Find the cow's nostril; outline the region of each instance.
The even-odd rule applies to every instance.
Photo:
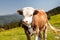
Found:
[[[28,24],[27,22],[29,21],[23,21],[24,26],[25,25],[29,25]]]
[[[23,21],[23,23],[27,23],[29,21]]]
[[[27,20],[26,22],[28,22]]]

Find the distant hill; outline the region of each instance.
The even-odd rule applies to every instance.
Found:
[[[51,18],[49,17],[57,14],[60,14],[60,6],[57,7],[52,9],[47,12],[46,12],[48,16],[48,18]]]
[[[10,15],[8,15],[0,16],[0,25],[9,24],[7,23],[15,22],[19,22],[22,18],[22,16],[15,13],[16,14]]]

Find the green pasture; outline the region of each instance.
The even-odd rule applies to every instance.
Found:
[[[0,40],[27,40],[26,37],[26,36],[24,32],[23,28],[19,27],[15,28],[14,28],[0,32]],[[60,29],[60,14],[56,15],[50,17],[52,18],[48,21],[53,25],[51,26],[55,26],[55,27]],[[60,33],[58,31],[58,35],[54,35],[56,34],[54,33],[53,32],[48,26],[48,31],[47,40],[60,40],[60,35],[59,37]],[[33,36],[30,38],[33,40]]]

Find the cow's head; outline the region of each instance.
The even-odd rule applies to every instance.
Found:
[[[34,8],[30,7],[26,7],[21,10],[16,11],[19,13],[19,14],[24,16],[23,20],[23,24],[27,26],[30,25],[31,25],[33,16],[33,14],[36,14],[36,10]]]

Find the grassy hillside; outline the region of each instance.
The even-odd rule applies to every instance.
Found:
[[[17,26],[16,28],[14,27],[20,23],[18,23],[15,21],[21,21],[19,20],[23,18],[22,17],[16,14],[12,14],[14,15],[10,15],[0,16],[0,25],[4,24],[6,24],[4,27],[5,28],[9,29],[10,30],[1,31],[0,34],[0,40],[26,40],[26,36],[24,32],[23,28]],[[50,18],[49,22],[55,27],[60,29],[60,6],[58,7],[53,9],[47,12],[49,18]],[[47,39],[50,40],[60,40],[60,34],[59,32],[58,34],[59,37],[56,37],[56,36],[50,28],[48,26],[48,32]],[[31,39],[33,40],[33,35]],[[10,24],[8,24],[5,23],[9,23]],[[11,23],[9,22],[13,22]],[[15,23],[13,23],[14,21]],[[10,29],[11,27],[12,29]],[[57,14],[57,15],[56,16],[56,14]],[[13,27],[14,28],[12,28],[12,27]]]
[[[51,24],[57,28],[60,28],[60,14],[52,16],[51,16],[50,20],[49,20]]]
[[[26,40],[26,36],[23,30],[24,29],[20,27],[16,27],[18,28],[15,28],[7,30],[0,32],[0,40]],[[59,25],[60,27],[60,14],[54,16],[52,16],[50,20],[49,20],[52,25],[55,26],[57,27],[55,28],[60,28]],[[54,34],[50,28],[48,28],[48,32],[47,39],[50,40],[60,40],[60,36],[59,39],[55,38],[56,35]],[[33,39],[33,38],[34,37],[30,38]]]

